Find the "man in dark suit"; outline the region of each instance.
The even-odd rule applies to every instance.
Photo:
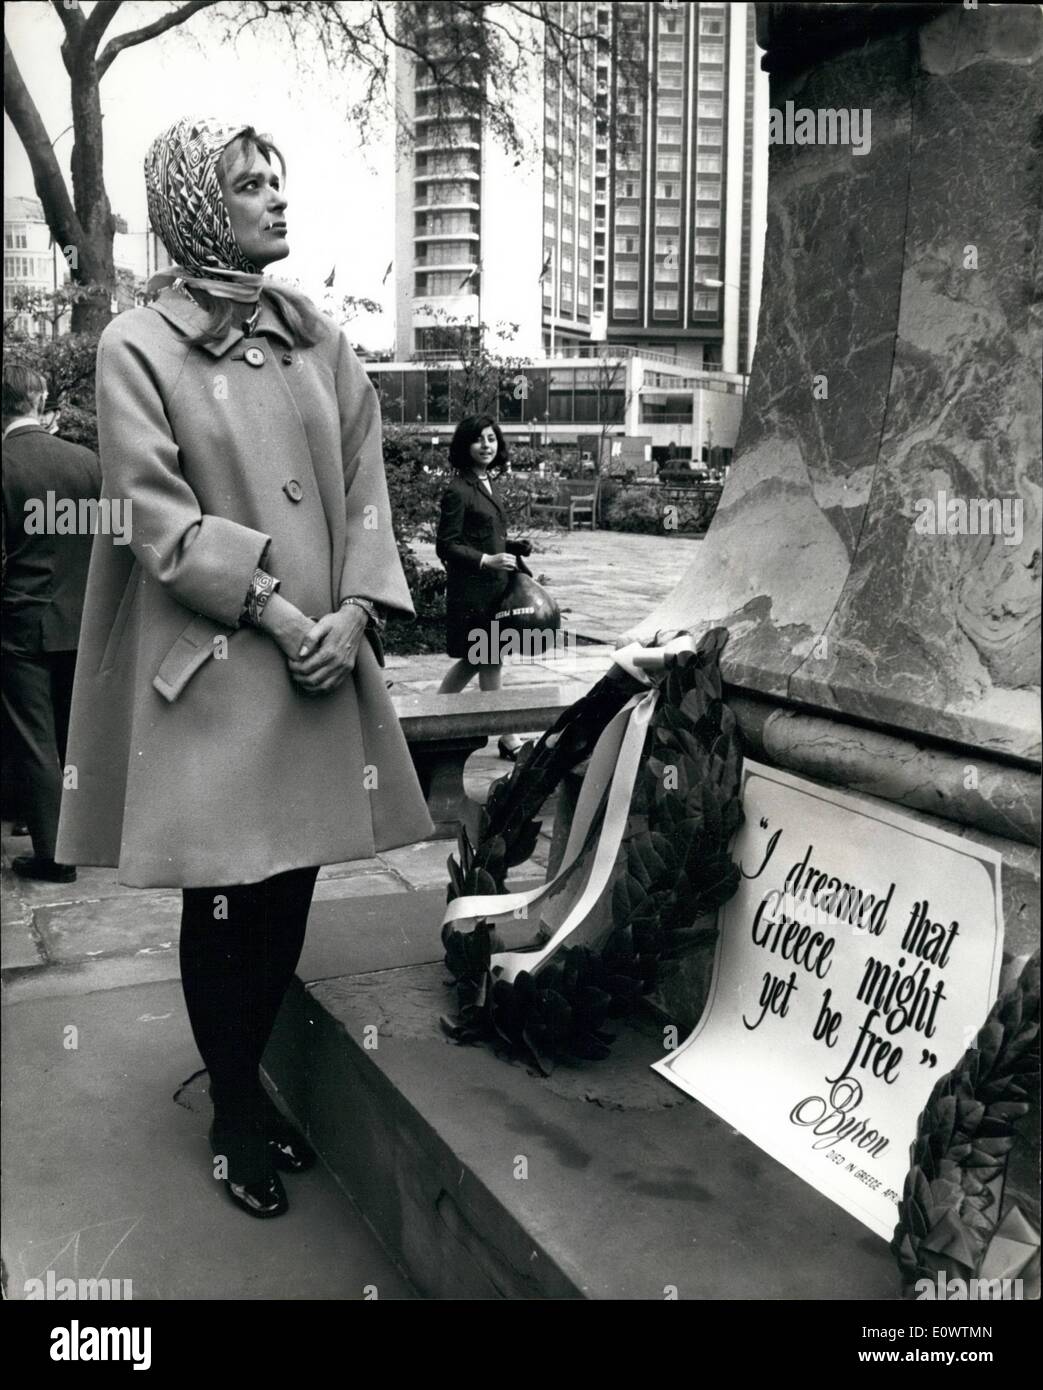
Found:
[[[98,498],[102,480],[97,458],[90,450],[52,436],[41,422],[47,395],[45,378],[25,366],[5,366],[2,391],[3,543],[3,579],[0,631],[3,659],[2,699],[10,756],[25,796],[24,813],[35,853],[13,859],[12,868],[22,877],[66,883],[76,878],[76,868],[55,863],[54,854],[63,781],[63,766],[77,644],[93,535],[91,526],[80,526],[79,518],[88,514],[78,503]],[[77,518],[68,533],[53,521],[59,512]]]

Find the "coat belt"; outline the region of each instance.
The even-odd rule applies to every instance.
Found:
[[[154,687],[167,701],[172,702],[178,698],[191,678],[215,652],[214,640],[218,636],[228,636],[232,630],[201,615],[196,615],[178,637],[164,658],[152,682]]]

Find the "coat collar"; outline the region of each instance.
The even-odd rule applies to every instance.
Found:
[[[496,491],[494,479],[490,476],[489,480],[492,490],[491,492],[482,487],[473,470],[467,469],[458,475],[470,485],[475,492],[496,507],[503,517],[504,509],[500,498]]]
[[[23,421],[14,421],[3,434],[3,443],[7,444],[11,439],[25,435],[40,433],[48,434],[38,419],[31,419],[27,418]]]
[[[205,309],[187,296],[172,289],[165,289],[149,306],[187,336],[196,334],[204,328],[209,316]],[[267,334],[282,341],[288,347],[294,347],[293,339],[267,299],[262,297],[259,317],[253,336]],[[204,350],[216,358],[221,357],[246,336],[237,322],[220,341],[201,345]]]

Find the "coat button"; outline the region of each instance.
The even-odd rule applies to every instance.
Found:
[[[264,365],[266,359],[264,351],[260,348],[256,347],[248,347],[244,353],[244,358],[247,363],[253,367],[260,367]]]
[[[288,366],[293,364],[293,356],[289,353],[284,353],[282,359],[283,364]]]
[[[299,482],[295,479],[291,479],[284,484],[283,490],[290,500],[296,503],[301,502],[303,495],[303,490]]]

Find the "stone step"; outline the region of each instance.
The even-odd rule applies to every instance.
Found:
[[[458,1047],[442,1034],[438,1016],[454,1011],[438,937],[445,890],[429,890],[314,906],[304,959],[265,1060],[269,1080],[422,1296],[431,1299],[897,1299],[900,1282],[886,1243],[649,1068],[662,1046],[650,1023],[622,1028],[609,1060],[560,1067],[546,1080],[482,1047]]]

